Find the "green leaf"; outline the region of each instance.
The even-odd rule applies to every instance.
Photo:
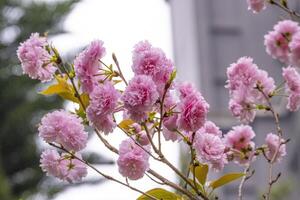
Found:
[[[199,182],[200,183],[204,186],[207,178],[208,170],[209,170],[208,165],[204,164],[200,164],[196,166],[191,165],[190,168],[191,172],[194,173],[195,171],[195,176]]]
[[[245,175],[244,173],[231,173],[227,174],[223,176],[218,179],[213,181],[210,183],[210,187],[212,187],[214,189],[220,187],[229,183],[236,180]]]
[[[173,193],[161,188],[157,188],[150,190],[145,193],[161,200],[176,200],[181,199],[177,194]],[[145,195],[141,195],[137,200],[149,200],[150,198]]]

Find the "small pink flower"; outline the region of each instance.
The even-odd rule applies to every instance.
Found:
[[[179,140],[181,139],[179,134],[174,131],[169,130],[169,129],[164,126],[163,127],[163,135],[166,141],[169,141],[170,140],[174,142]]]
[[[283,62],[288,64],[289,62],[289,51],[290,51],[289,47],[289,43],[292,39],[294,34],[300,30],[298,23],[290,20],[284,20],[279,22],[274,26],[274,30],[269,32],[268,34],[264,36],[265,41],[264,42],[266,49],[267,53],[273,57],[274,59],[278,59]]]
[[[68,160],[68,166],[67,164],[68,169],[68,173],[66,177],[65,176],[65,180],[69,182],[70,183],[81,181],[81,179],[87,175],[87,169],[86,165],[82,162],[75,158],[73,159]],[[78,153],[77,152],[76,157],[82,159],[81,155]],[[65,155],[69,156],[66,154],[63,154],[62,157],[64,157]]]
[[[228,69],[227,67],[227,75],[228,79],[226,87],[227,88],[229,89],[231,93],[236,90],[243,86],[246,90],[251,89],[253,89],[256,85],[256,78],[258,73],[258,69],[257,65],[253,63],[253,59],[249,57],[240,57],[236,63],[232,63]]]
[[[233,115],[233,116],[237,118],[242,122],[246,123],[251,122],[254,120],[256,113],[255,107],[254,109],[252,105],[253,102],[248,102],[244,100],[237,100],[233,98],[229,100],[229,109]]]
[[[247,125],[239,125],[241,126],[237,126],[233,127],[233,130],[229,131],[225,136],[225,141],[227,146],[234,150],[233,152],[235,156],[235,158],[240,164],[244,164],[244,163],[252,160],[255,145],[253,141],[252,140],[255,136],[255,134],[251,127]],[[241,153],[236,153],[235,151],[239,151]]]
[[[119,151],[119,157],[117,161],[118,167],[119,167],[119,171],[121,175],[128,178],[132,180],[136,180],[141,178],[143,177],[145,172],[149,169],[149,154],[147,153],[140,147],[136,144],[130,138],[126,140],[125,140],[120,144]],[[143,146],[148,150],[149,150],[149,146]]]
[[[122,99],[124,103],[124,106],[128,111],[130,118],[136,121],[141,121],[145,119],[146,115],[147,112],[151,111],[158,98],[158,94],[156,86],[152,79],[148,76],[144,75],[136,75],[129,83],[125,90],[123,94]]]
[[[257,13],[265,9],[266,7],[266,0],[247,0],[248,6],[248,10],[252,10],[254,12],[252,13]]]
[[[222,136],[222,132],[219,127],[218,127],[211,121],[206,121],[203,127],[198,130],[196,134],[203,134],[207,133],[208,134],[212,134],[220,137]]]
[[[277,150],[276,158],[275,156],[274,162],[280,161],[286,154],[286,145],[282,143],[285,141],[282,138],[280,142],[279,139],[279,137],[277,135],[270,133],[266,136],[266,137],[265,141],[268,148],[267,157],[270,160],[272,160]],[[278,148],[279,146],[279,150]]]
[[[60,111],[55,111],[51,113],[46,114],[42,119],[38,129],[39,133],[39,136],[43,138],[47,142],[55,142],[62,145],[68,150],[79,151],[83,149],[86,146],[88,134],[84,131],[84,127],[82,124],[82,120],[75,115],[63,110],[58,110]]]
[[[120,94],[113,86],[110,82],[106,82],[103,84],[95,86],[93,91],[90,94],[90,103],[87,109],[87,116],[89,120],[90,121],[95,125],[98,130],[102,131],[107,134],[112,131],[115,126],[115,124],[112,119],[112,114],[116,108],[117,107],[118,99],[120,98]]]
[[[177,129],[178,128],[177,125],[178,113],[177,102],[176,102],[174,97],[170,94],[165,98],[164,105],[164,112],[169,114],[163,118],[163,123],[164,127],[171,131],[173,131]]]
[[[82,85],[82,90],[85,92],[90,93],[98,83],[99,76],[97,76],[97,74],[101,66],[98,60],[105,56],[106,51],[104,47],[103,46],[103,42],[99,40],[95,40],[82,52],[78,55],[74,62],[74,66],[76,74],[80,81]]]
[[[141,41],[135,45],[133,52],[133,58],[132,56],[133,63],[132,68],[135,75],[147,75],[151,77],[158,88],[160,88],[164,87],[164,85],[169,79],[174,67],[173,66],[172,61],[167,58],[166,58],[165,54],[161,49],[153,47],[152,46],[148,41]]]
[[[60,165],[60,161],[61,157],[60,156],[56,150],[52,150],[48,149],[41,154],[40,165],[43,171],[47,173],[48,176],[53,176],[62,179],[67,175],[67,168],[63,166],[66,166],[64,165]],[[66,161],[61,161],[64,162]]]
[[[195,148],[198,160],[201,162],[205,162],[209,164],[216,170],[221,170],[227,162],[226,154],[224,153],[225,149],[225,146],[222,140],[219,136],[212,134],[204,133],[202,134],[197,134],[194,141],[193,146]]]
[[[196,93],[197,91],[195,87],[192,83],[188,82],[184,82],[177,84],[177,91],[178,89],[180,99],[183,99],[190,94]]]
[[[144,130],[142,131],[141,131],[136,134],[136,139],[138,142],[140,144],[144,146],[149,144],[150,143],[149,139],[145,130]]]
[[[209,105],[202,96],[200,92],[194,90],[194,92],[184,97],[181,101],[179,105],[179,108],[180,114],[179,114],[177,123],[179,128],[186,131],[190,131],[194,132],[201,128],[204,124],[206,120],[206,116],[208,112],[209,106]]]
[[[54,66],[51,60],[52,56],[50,54],[46,49],[48,45],[46,37],[42,37],[37,33],[32,33],[29,39],[19,45],[17,52],[18,57],[21,62],[23,71],[24,74],[28,74],[30,78],[34,79],[38,79],[42,81],[43,82],[49,81],[53,79],[53,76],[57,68]]]
[[[290,58],[290,63],[295,66],[300,67],[300,31],[298,31],[292,38],[292,39],[289,45],[291,53]]]
[[[227,84],[225,87],[229,89],[230,99],[229,104],[229,108],[234,116],[243,122],[247,123],[253,121],[255,117],[257,104],[263,104],[267,102],[265,97],[272,93],[275,88],[275,84],[273,78],[268,76],[268,74],[265,70],[258,69],[257,65],[253,63],[253,59],[248,57],[242,57],[235,63],[231,64],[227,71],[227,78],[228,76]],[[265,95],[264,95],[256,88],[260,87]]]
[[[85,165],[80,161],[76,159],[71,159],[70,155],[66,154],[59,155],[59,153],[55,150],[50,150],[48,149],[43,152],[41,156],[40,162],[41,164],[40,165],[43,171],[47,173],[47,175],[50,175],[55,177],[69,182],[72,183],[80,180],[87,175],[87,169]],[[77,153],[76,156],[81,159],[81,155]]]
[[[289,66],[289,67],[283,69],[283,74],[282,72],[283,77],[286,82],[286,90],[289,95],[288,100],[287,109],[289,109],[291,111],[297,111],[300,107],[300,75],[295,68]]]

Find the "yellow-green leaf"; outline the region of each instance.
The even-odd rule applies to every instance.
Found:
[[[191,172],[194,173],[195,171],[195,176],[199,182],[200,183],[204,186],[207,178],[208,170],[208,168],[209,170],[208,165],[204,164],[200,164],[196,166],[191,165],[190,168]]]
[[[75,96],[75,92],[73,87],[67,82],[68,78],[69,77],[63,76],[56,76],[57,83],[48,87],[48,88],[40,92],[40,94],[47,95],[52,95],[56,94],[60,96],[65,99],[78,103],[78,99]]]
[[[130,119],[126,119],[122,121],[118,124],[119,127],[127,131],[128,131],[130,127],[134,122],[134,121]]]
[[[80,95],[81,100],[83,103],[85,107],[86,108],[87,108],[89,104],[89,99],[90,101],[88,94],[84,93]]]
[[[170,192],[164,189],[160,188],[156,188],[151,190],[150,190],[146,192],[145,193],[156,198],[164,200],[178,200],[179,196],[176,194],[172,192]],[[150,198],[145,195],[141,195],[137,200],[150,200]]]
[[[213,181],[210,183],[210,187],[212,187],[214,189],[220,187],[229,183],[236,180],[245,175],[244,173],[231,173],[227,174],[223,176],[218,179]]]

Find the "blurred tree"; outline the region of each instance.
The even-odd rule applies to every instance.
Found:
[[[45,1],[33,1],[29,0],[25,1],[15,0],[0,0],[0,7],[0,89],[0,111],[1,115],[0,130],[0,200],[6,200],[25,199],[37,191],[44,175],[39,168],[39,154],[36,143],[36,124],[41,114],[62,104],[61,100],[55,97],[47,98],[37,94],[33,89],[37,87],[38,81],[31,80],[26,76],[21,76],[21,70],[16,55],[16,50],[20,42],[28,38],[31,32],[38,32],[42,33],[47,32],[51,35],[62,33],[62,21],[76,1],[72,0],[47,2]]]

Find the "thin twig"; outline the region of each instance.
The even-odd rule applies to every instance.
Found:
[[[246,175],[250,168],[250,164],[247,164],[247,165],[244,170],[244,174],[245,174],[242,179],[239,186],[238,191],[238,200],[242,200],[242,192],[244,184],[247,179],[247,176]]]
[[[112,57],[118,69],[118,73],[120,74],[118,74],[123,81],[124,81],[125,85],[129,85],[128,84],[125,78],[119,65],[119,63],[115,54],[113,52]]]

